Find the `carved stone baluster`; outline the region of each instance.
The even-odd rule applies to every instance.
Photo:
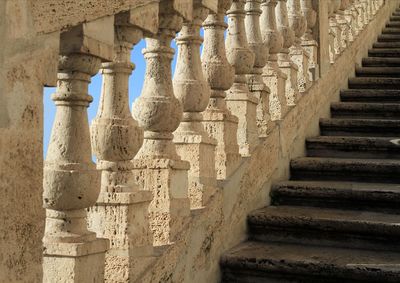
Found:
[[[247,75],[247,80],[250,90],[259,101],[257,107],[257,124],[259,137],[266,137],[268,132],[272,126],[269,110],[269,101],[270,89],[265,84],[262,77],[262,68],[266,65],[269,53],[268,47],[263,43],[260,26],[260,17],[262,12],[260,8],[261,0],[247,0],[245,7],[246,14],[245,21],[246,34],[249,47],[255,55],[255,62],[251,74]]]
[[[329,17],[329,47],[330,61],[332,65],[335,61],[337,56],[337,47],[335,43],[337,42],[336,36],[338,35],[338,30],[337,23],[335,20],[334,10],[335,6],[333,0],[330,0],[328,4],[328,9],[329,9],[328,13]]]
[[[283,47],[278,55],[279,61],[279,66],[282,71],[286,74],[288,78],[286,82],[286,102],[288,106],[295,106],[299,96],[298,81],[298,66],[294,64],[289,55],[290,51],[290,47],[293,45],[295,38],[295,32],[291,28],[289,24],[288,14],[287,7],[287,0],[278,0],[278,5],[276,6],[277,22],[278,29],[283,37]]]
[[[153,192],[153,199],[149,207],[149,217],[155,245],[167,245],[174,241],[176,237],[180,232],[185,219],[190,213],[187,178],[189,163],[181,160],[177,153],[173,138],[173,133],[178,127],[182,117],[182,107],[179,101],[174,95],[171,70],[171,62],[175,51],[170,46],[171,41],[182,27],[183,15],[190,20],[192,5],[179,6],[175,0],[164,0],[160,3],[159,24],[159,32],[151,38],[146,38],[147,45],[144,54],[147,63],[142,95],[133,103],[133,116],[144,130],[144,142],[134,161],[135,167],[134,171],[140,184]],[[176,10],[182,7],[182,11]]]
[[[281,50],[283,46],[283,38],[278,30],[277,25],[275,10],[277,4],[277,0],[266,0],[261,4],[262,14],[260,20],[261,30],[264,44],[269,48],[269,56],[267,64],[264,68],[262,75],[265,83],[271,90],[269,99],[271,119],[273,121],[282,119],[287,112],[288,108],[286,101],[285,89],[286,85],[287,75],[280,70],[278,63],[278,54]]]
[[[360,33],[363,30],[367,23],[366,18],[364,7],[362,0],[355,0],[355,5],[357,9],[358,13],[358,17],[359,29]]]
[[[316,81],[319,77],[318,53],[318,43],[315,39],[313,32],[313,28],[315,27],[317,18],[317,14],[313,7],[312,0],[300,0],[301,7],[301,11],[305,18],[307,23],[307,29],[305,33],[301,39],[301,45],[307,52],[310,56],[309,67],[309,79],[312,81]]]
[[[129,108],[129,94],[128,90],[129,78],[134,68],[130,58],[131,49],[143,36],[143,32],[138,26],[142,26],[148,31],[156,32],[158,15],[158,3],[154,3],[133,11],[121,13],[115,16],[115,42],[114,46],[115,54],[112,62],[102,64],[103,85],[98,113],[91,126],[92,140],[92,147],[98,161],[97,168],[102,170],[101,192],[96,205],[89,210],[89,228],[94,231],[100,236],[110,240],[111,247],[106,256],[106,265],[105,278],[106,282],[127,282],[134,281],[135,277],[150,260],[149,256],[153,253],[153,242],[149,227],[148,212],[148,207],[152,197],[152,192],[148,190],[140,190],[134,179],[132,160],[140,148],[143,142],[143,131],[132,117]],[[140,22],[141,17],[155,19],[152,24]]]
[[[113,17],[108,17],[97,21],[77,26],[68,31],[61,34],[58,79],[56,93],[51,96],[57,108],[48,151],[44,168],[44,190],[43,197],[46,210],[46,223],[44,239],[43,282],[104,282],[104,266],[105,252],[108,247],[108,240],[96,238],[96,234],[87,229],[86,214],[86,209],[94,205],[99,194],[101,176],[92,160],[89,128],[87,110],[93,99],[88,93],[88,87],[92,76],[96,74],[100,67],[102,58],[110,60],[112,56],[112,39],[109,43],[107,39],[113,37]],[[84,52],[93,46],[100,47],[91,54]],[[101,39],[97,38],[96,30],[102,30],[105,35]]]
[[[237,139],[238,120],[227,108],[225,98],[225,91],[229,89],[232,85],[234,80],[234,69],[227,61],[225,48],[224,33],[227,27],[224,21],[225,13],[233,2],[230,0],[218,0],[218,13],[210,13],[203,24],[204,32],[204,42],[202,56],[202,64],[204,74],[211,88],[211,95],[209,104],[203,114],[203,123],[209,135],[217,140],[217,145],[215,151],[217,179],[222,180],[227,178],[236,168],[240,159],[239,150]]]
[[[368,0],[360,0],[361,2],[362,8],[363,6],[364,16],[364,20],[366,26],[369,22],[370,22],[371,18],[369,7],[369,3]]]
[[[341,30],[341,47],[343,51],[348,45],[350,41],[350,24],[347,20],[345,16],[345,11],[347,8],[349,4],[348,0],[340,0],[340,5],[338,10],[337,11],[336,18]]]
[[[341,0],[331,0],[332,6],[332,10],[333,8],[332,14],[329,20],[330,26],[334,35],[334,51],[336,55],[337,56],[338,56],[342,53],[344,49],[342,39],[342,28],[338,21],[338,12],[341,4]]]
[[[200,55],[200,46],[203,40],[200,34],[201,25],[207,16],[210,10],[216,12],[218,3],[201,0],[194,0],[193,21],[185,21],[177,41],[179,52],[173,83],[176,97],[180,100],[183,106],[183,119],[178,128],[174,134],[174,140],[179,154],[184,160],[188,160],[191,165],[189,172],[189,195],[191,204],[191,208],[199,208],[204,206],[215,191],[216,187],[215,156],[215,152],[216,140],[209,137],[202,124],[203,118],[201,112],[203,112],[207,106],[210,98],[210,88],[203,74]]]
[[[228,90],[226,99],[228,108],[239,120],[237,136],[239,147],[239,151],[242,156],[249,156],[257,144],[258,138],[258,132],[256,122],[256,108],[259,100],[249,90],[246,78],[246,75],[251,73],[254,63],[255,58],[254,54],[250,49],[248,45],[244,23],[245,13],[244,8],[245,0],[234,0],[230,8],[227,12],[228,22],[228,31],[226,40],[227,56],[228,62],[235,68],[235,79],[232,87]]]
[[[349,41],[352,42],[354,41],[359,32],[358,22],[357,17],[358,19],[358,13],[356,9],[354,4],[354,0],[349,0],[348,6],[344,13],[346,21],[348,22],[350,26],[349,33]]]
[[[311,85],[309,73],[309,64],[310,56],[306,50],[302,48],[301,42],[301,38],[305,32],[307,27],[305,17],[301,13],[300,0],[288,0],[288,5],[289,25],[291,29],[295,32],[295,38],[293,46],[290,49],[290,55],[294,63],[298,66],[299,70],[298,75],[298,88],[300,92],[305,92]]]

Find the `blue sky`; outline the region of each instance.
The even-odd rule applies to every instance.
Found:
[[[132,62],[137,66],[130,78],[129,85],[129,92],[130,108],[133,102],[140,94],[142,89],[145,70],[145,61],[141,51],[145,46],[145,41],[143,40],[137,44],[132,52]],[[52,126],[55,115],[56,108],[53,101],[51,99],[51,94],[55,92],[55,88],[45,88],[44,91],[44,155],[46,156]],[[89,94],[93,96],[94,100],[93,101],[88,109],[89,122],[91,122],[96,115],[101,92],[101,87],[102,79],[100,74],[93,77],[89,89]],[[172,41],[172,47],[176,50],[172,66],[172,71],[174,71],[175,67],[177,51],[175,41]]]

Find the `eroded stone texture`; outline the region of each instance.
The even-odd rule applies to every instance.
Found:
[[[189,214],[188,183],[187,171],[190,167],[188,162],[182,161],[173,142],[173,132],[177,129],[182,117],[183,110],[179,100],[175,97],[172,83],[171,66],[174,51],[170,46],[171,41],[182,26],[184,20],[191,20],[193,4],[191,0],[187,13],[190,17],[183,18],[178,7],[182,8],[180,1],[169,1],[165,0],[160,3],[159,17],[160,21],[158,32],[145,40],[147,44],[144,54],[147,62],[145,78],[142,94],[133,104],[133,116],[144,130],[144,143],[137,155],[134,164],[134,173],[142,187],[153,192],[153,199],[149,207],[149,215],[155,245],[166,245],[172,243],[182,229],[182,223]]]
[[[210,88],[204,77],[200,57],[200,46],[203,40],[200,34],[200,28],[202,23],[208,15],[209,11],[216,12],[217,8],[217,2],[198,1],[194,1],[193,14],[193,21],[184,21],[182,29],[177,39],[178,49],[178,58],[173,82],[175,94],[182,104],[184,113],[182,122],[174,134],[174,142],[176,145],[178,153],[183,159],[190,162],[190,168],[188,177],[189,187],[189,196],[191,204],[191,208],[199,208],[204,206],[215,191],[216,187],[215,153],[216,140],[210,138],[203,125],[203,118],[201,114],[207,107],[211,93]]]
[[[132,117],[129,108],[129,95],[128,91],[129,77],[134,67],[130,60],[131,48],[143,37],[143,30],[149,32],[153,31],[152,24],[142,28],[143,24],[138,16],[141,12],[137,9],[133,12],[127,12],[116,15],[115,24],[114,57],[112,62],[102,64],[103,85],[98,114],[91,127],[93,150],[97,158],[97,168],[102,171],[101,191],[95,206],[90,209],[88,219],[90,229],[96,232],[97,236],[110,239],[110,248],[106,253],[105,276],[105,282],[129,282],[133,280],[142,266],[150,261],[153,253],[153,238],[150,232],[150,226],[148,214],[148,207],[153,195],[149,190],[140,190],[134,179],[133,171],[134,167],[130,161],[135,157],[143,142],[143,131]],[[143,16],[149,15],[151,11],[158,18],[158,2],[142,7]]]
[[[280,120],[286,113],[288,109],[285,96],[287,75],[281,71],[278,65],[278,54],[283,46],[283,38],[278,30],[277,25],[275,9],[277,5],[277,0],[267,0],[261,4],[262,13],[260,21],[263,42],[269,47],[269,56],[267,64],[263,69],[263,73],[262,76],[266,85],[271,89],[269,101],[271,118],[272,121]]]
[[[317,14],[313,7],[312,0],[301,0],[300,5],[301,3],[301,11],[304,16],[306,20],[306,24],[307,28],[305,33],[301,39],[301,45],[306,51],[309,55],[309,73],[308,71],[310,81],[316,81],[319,77],[318,51],[318,43],[315,39],[313,32],[313,28],[315,27],[317,20]]]
[[[300,92],[305,92],[311,85],[309,73],[309,64],[310,56],[307,51],[301,45],[301,38],[305,32],[307,27],[307,23],[304,16],[301,13],[300,4],[300,0],[288,0],[288,14],[289,24],[290,28],[294,31],[295,37],[293,45],[290,49],[290,56],[293,61],[298,67],[298,88]]]
[[[204,43],[202,55],[202,66],[205,77],[211,88],[211,95],[209,103],[206,109],[203,113],[203,123],[208,134],[218,141],[215,150],[215,164],[217,179],[222,180],[230,176],[236,168],[240,160],[239,149],[237,139],[238,123],[238,119],[228,110],[225,99],[226,96],[225,91],[229,89],[232,85],[234,80],[234,69],[227,61],[224,38],[224,32],[227,26],[224,20],[225,13],[233,2],[229,0],[218,0],[218,11],[215,13],[210,13],[203,24],[204,32]]]
[[[288,14],[287,7],[287,0],[278,0],[278,5],[276,6],[277,22],[277,26],[279,31],[283,37],[283,46],[278,55],[278,60],[279,68],[287,75],[287,79],[285,88],[286,104],[290,107],[295,105],[299,97],[298,82],[298,66],[294,64],[289,55],[290,53],[290,48],[293,44],[295,39],[295,33],[289,24]]]
[[[228,22],[228,31],[226,39],[227,56],[228,62],[235,68],[235,77],[234,82],[230,89],[226,92],[227,96],[226,98],[228,109],[239,119],[237,137],[239,147],[239,151],[242,156],[246,156],[250,155],[258,139],[258,134],[256,122],[256,107],[258,103],[258,99],[254,95],[249,89],[246,79],[246,75],[251,73],[254,65],[255,58],[254,53],[250,50],[248,45],[244,23],[245,13],[244,8],[245,0],[234,0],[230,8],[227,12]]]
[[[260,17],[262,12],[260,8],[261,2],[260,0],[246,0],[245,10],[246,12],[245,22],[246,34],[249,47],[253,52],[255,56],[254,65],[250,74],[247,75],[247,82],[250,90],[258,100],[256,119],[259,137],[266,137],[269,130],[271,131],[272,123],[269,111],[269,101],[270,89],[264,82],[262,76],[262,68],[266,65],[269,54],[269,48],[263,43],[262,38],[260,24]]]

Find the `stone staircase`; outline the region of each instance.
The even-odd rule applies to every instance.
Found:
[[[273,185],[271,193],[272,205],[253,212],[248,218],[249,239],[225,254],[221,260],[223,282],[297,282],[400,282],[400,10],[395,12],[377,42],[369,52],[369,57],[364,59],[361,67],[356,69],[356,78],[349,78],[349,89],[341,91],[341,102],[333,103],[331,107],[332,118],[320,120],[321,136],[307,139],[307,157],[291,160],[291,180]]]

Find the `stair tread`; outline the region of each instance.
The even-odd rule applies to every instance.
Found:
[[[341,97],[342,101],[350,101],[371,102],[390,103],[393,102],[400,102],[400,90],[389,90],[367,89],[348,89],[341,91]]]
[[[282,205],[280,206],[270,206],[254,211],[249,215],[248,220],[250,225],[290,227],[297,227],[300,229],[309,229],[326,230],[345,231],[349,233],[363,233],[385,235],[392,237],[398,237],[400,234],[400,215],[365,211],[359,210],[348,210],[329,208],[310,207],[304,206]]]
[[[344,145],[348,145],[355,146],[353,145],[362,146],[366,146],[385,149],[389,148],[392,149],[396,149],[400,150],[400,139],[395,139],[388,137],[363,137],[341,136],[319,136],[317,137],[307,138],[306,143],[307,141],[307,146],[315,144],[332,144],[346,146]]]
[[[272,188],[272,195],[281,194],[281,193],[297,195],[300,194],[316,194],[319,196],[331,197],[335,195],[338,197],[352,197],[356,196],[365,199],[374,199],[378,198],[381,200],[388,200],[396,202],[400,202],[400,184],[374,183],[350,182],[320,181],[298,181],[291,180],[287,181],[284,181],[274,184]]]
[[[400,278],[400,253],[373,251],[358,249],[351,249],[332,247],[278,243],[269,243],[248,241],[237,246],[227,253],[222,256],[221,263],[223,267],[235,268],[236,272],[242,269],[247,269],[255,271],[265,271],[275,273],[287,273],[297,275],[323,277],[327,276],[337,278],[360,280],[381,280],[376,282],[399,282]]]
[[[347,158],[321,157],[299,157],[291,161],[291,164],[295,166],[300,165],[303,163],[310,164],[316,164],[320,165],[322,163],[328,163],[334,165],[346,165],[346,164],[350,165],[354,164],[355,165],[368,165],[385,166],[389,166],[399,170],[400,173],[400,159],[369,159]]]

